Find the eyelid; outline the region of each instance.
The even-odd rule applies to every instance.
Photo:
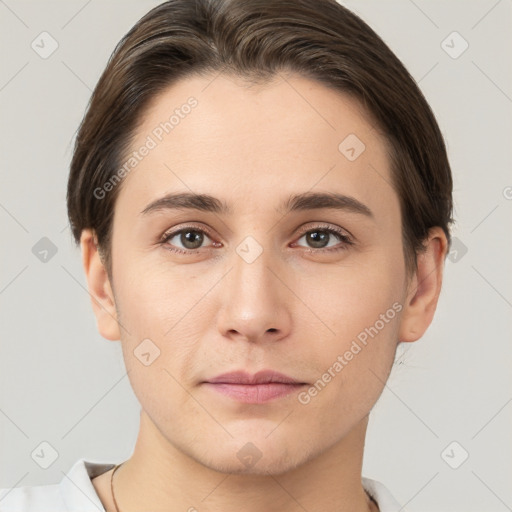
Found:
[[[164,242],[169,239],[183,231],[188,229],[203,232],[211,238],[213,238],[211,231],[203,226],[199,226],[191,224],[180,226],[172,228],[164,232],[160,238],[160,242]]]
[[[339,235],[347,238],[353,241],[353,237],[350,232],[345,229],[341,228],[337,226],[326,223],[320,221],[316,222],[312,221],[307,225],[300,228],[300,232],[301,236],[306,233],[312,231],[316,229],[320,230],[324,230],[334,232]],[[308,225],[312,223],[314,225]]]

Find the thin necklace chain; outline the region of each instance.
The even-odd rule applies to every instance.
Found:
[[[111,475],[111,492],[116,512],[119,512],[119,509],[115,498],[114,491],[113,482],[113,478],[114,474],[116,471],[123,463],[116,465]]]
[[[116,465],[111,475],[111,492],[116,512],[120,512],[116,501],[114,492],[113,481],[114,474],[117,470],[118,468],[122,466],[123,463],[119,464]],[[372,502],[377,506],[378,510],[380,510],[376,501],[365,489],[365,492]]]

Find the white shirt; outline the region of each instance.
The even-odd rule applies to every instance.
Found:
[[[61,481],[57,484],[15,487],[11,489],[0,489],[0,512],[106,512],[100,500],[91,481],[91,479],[113,468],[116,464],[87,461],[82,458],[76,462]],[[377,502],[381,512],[406,512],[381,482],[362,476],[362,483],[364,488]]]

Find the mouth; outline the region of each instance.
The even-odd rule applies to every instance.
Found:
[[[307,383],[299,381],[281,373],[271,370],[264,370],[252,375],[244,371],[237,371],[223,374],[203,382],[207,388],[239,402],[251,404],[261,404],[284,397],[292,393],[297,391],[302,387],[307,385]]]

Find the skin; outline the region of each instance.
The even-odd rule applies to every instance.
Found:
[[[125,178],[115,208],[112,245],[113,274],[109,280],[96,246],[94,232],[84,229],[81,239],[83,263],[100,334],[110,341],[120,340],[130,382],[141,405],[140,428],[133,454],[114,475],[115,493],[120,512],[193,510],[214,512],[369,511],[379,510],[364,492],[361,482],[362,458],[369,414],[381,393],[390,372],[398,343],[419,340],[432,321],[441,287],[447,240],[441,228],[431,228],[425,253],[418,256],[418,271],[407,278],[403,253],[399,199],[392,186],[385,141],[355,100],[300,76],[279,74],[271,84],[251,87],[229,76],[190,77],[175,84],[153,99],[144,116],[131,149],[139,148],[156,126],[193,95],[199,103]],[[297,392],[264,404],[243,404],[208,389],[202,381],[228,371],[275,369],[312,386],[364,330],[372,325],[396,303],[403,307],[307,405],[299,402]],[[291,194],[311,191],[344,193],[369,206],[374,218],[352,212],[326,209],[278,213],[275,209]],[[171,210],[139,214],[150,202],[170,192],[208,193],[231,204],[232,215],[192,210]],[[338,227],[351,236],[354,245],[347,245],[330,234],[324,245],[344,248],[333,253],[312,244],[309,234],[319,226]],[[197,229],[208,229],[200,249],[176,235],[165,244],[157,243],[164,233],[186,227],[189,222]],[[341,141],[353,132],[367,147],[357,159],[351,162],[337,149]],[[114,511],[108,471],[92,481],[107,511]],[[158,347],[161,355],[146,367],[133,352],[146,337]],[[250,264],[235,251],[246,236],[252,236],[264,251]],[[244,465],[236,454],[250,441],[262,456],[254,465]],[[176,254],[168,247],[189,248],[189,254]]]

